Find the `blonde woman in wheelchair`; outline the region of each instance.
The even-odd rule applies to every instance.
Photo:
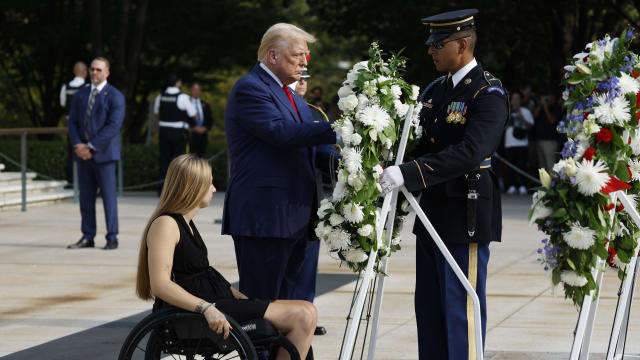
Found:
[[[258,318],[266,319],[282,332],[297,349],[301,359],[305,359],[310,347],[317,321],[317,311],[312,303],[301,300],[275,300],[249,299],[233,287],[222,275],[209,265],[206,247],[192,220],[199,209],[208,206],[215,191],[212,181],[212,170],[207,161],[192,155],[181,155],[174,159],[169,166],[158,204],[142,235],[139,257],[136,290],[138,297],[144,300],[155,300],[154,311],[168,304],[190,311],[202,313],[211,329],[227,338],[231,327],[224,314],[240,322]],[[277,359],[289,359],[289,354],[281,348],[278,352]]]

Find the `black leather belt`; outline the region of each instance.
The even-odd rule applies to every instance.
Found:
[[[467,227],[468,235],[472,238],[475,234],[476,227],[477,205],[478,193],[477,189],[481,178],[481,175],[479,171],[476,170],[464,175],[466,179],[468,188],[467,199]]]

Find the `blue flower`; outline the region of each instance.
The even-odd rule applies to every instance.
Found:
[[[545,238],[540,241],[545,244],[548,243],[549,239],[547,238]]]
[[[626,33],[625,36],[627,39],[631,38],[635,37],[634,36],[633,32],[629,29]]]
[[[594,100],[592,96],[590,96],[587,98],[587,102],[586,105],[588,108],[592,108],[594,104]]]
[[[540,254],[544,251],[540,248],[538,250],[537,248],[537,253]]]
[[[580,102],[576,102],[574,105],[574,109],[581,110],[585,109],[584,108],[583,104]]]

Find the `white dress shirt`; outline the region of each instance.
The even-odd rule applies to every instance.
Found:
[[[472,60],[460,69],[454,74],[453,75],[449,74],[450,77],[452,77],[453,86],[454,88],[476,65],[477,67],[477,62],[475,58],[472,59]]]
[[[78,87],[84,84],[85,83],[85,79],[80,77],[73,77],[75,78],[68,83],[69,84],[65,84],[61,87],[60,96],[60,105],[63,107],[67,106],[66,105],[67,98],[66,93],[67,85],[73,87]]]
[[[189,117],[194,117],[196,114],[196,110],[194,106],[191,102],[188,95],[184,94],[180,94],[177,99],[177,103],[176,104],[178,109],[186,111]],[[158,95],[155,101],[154,108],[154,114],[159,114],[160,102],[160,98],[163,93]],[[180,89],[173,87],[167,87],[165,92],[171,95],[180,93]]]

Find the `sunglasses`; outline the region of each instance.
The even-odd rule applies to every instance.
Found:
[[[464,36],[457,38],[446,40],[439,41],[435,41],[429,44],[429,46],[434,48],[438,50],[443,49],[446,43],[447,43],[470,37],[469,35],[465,36]]]

